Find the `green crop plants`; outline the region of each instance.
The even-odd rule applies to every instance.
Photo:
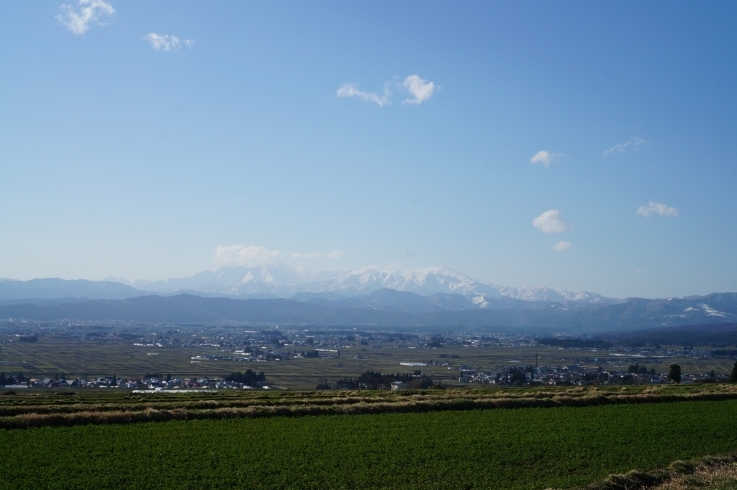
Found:
[[[182,421],[120,425],[89,425],[70,427],[45,427],[22,430],[0,430],[0,489],[68,488],[83,489],[126,488],[478,488],[525,489],[580,486],[603,480],[607,475],[636,469],[646,471],[663,467],[677,459],[724,453],[737,449],[737,400],[544,408],[528,408],[512,410],[478,410],[346,416],[342,415]]]

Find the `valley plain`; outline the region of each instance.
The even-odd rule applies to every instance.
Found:
[[[684,351],[682,345],[664,346],[660,349],[623,347],[599,348],[565,348],[537,344],[535,337],[526,336],[463,334],[447,335],[440,347],[429,347],[434,335],[362,331],[363,336],[349,331],[325,329],[286,331],[270,338],[270,330],[244,334],[244,329],[203,329],[199,327],[153,326],[136,335],[94,331],[95,335],[78,335],[51,333],[38,336],[36,343],[18,342],[18,337],[6,330],[4,335],[0,333],[0,371],[10,375],[22,372],[28,378],[57,378],[64,373],[69,378],[129,377],[139,379],[149,372],[178,377],[221,377],[249,369],[266,372],[268,384],[282,389],[311,390],[322,380],[333,382],[343,378],[354,378],[367,371],[394,373],[420,371],[434,382],[447,386],[469,385],[458,381],[462,371],[495,372],[535,365],[573,372],[568,366],[575,366],[582,372],[625,372],[635,363],[665,375],[670,364],[680,363],[684,374],[698,378],[713,373],[724,376],[730,374],[734,363],[730,355],[713,355],[721,348],[707,345]],[[235,353],[243,344],[264,353],[261,357]],[[289,343],[276,345],[271,341],[275,337]],[[316,357],[302,357],[306,352],[316,352]],[[256,336],[259,340],[244,340]]]
[[[622,300],[544,289],[478,291],[484,285],[465,283],[467,295],[435,291],[428,295],[383,288],[350,297],[329,292],[296,292],[291,298],[208,295],[201,291],[128,296],[130,285],[56,281],[1,283],[0,368],[0,448],[0,488],[34,488],[47,483],[56,488],[468,488],[643,488],[683,477],[685,469],[715,461],[732,462],[737,441],[730,415],[737,400],[734,377],[737,341],[737,295],[730,293],[688,298]],[[38,287],[46,288],[43,298],[7,298]],[[76,289],[102,298],[59,297]],[[675,364],[681,372],[675,384],[670,375]],[[678,459],[694,459],[685,466]]]

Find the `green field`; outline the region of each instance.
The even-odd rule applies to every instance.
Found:
[[[0,431],[0,488],[15,489],[65,488],[86,489],[117,488],[514,488],[566,488],[598,481],[611,473],[662,467],[674,460],[737,450],[737,401],[700,401],[573,408],[540,408],[367,415],[191,421],[100,426],[53,427]]]

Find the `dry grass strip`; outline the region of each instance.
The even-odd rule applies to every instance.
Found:
[[[732,463],[719,466],[709,466],[701,465],[695,470],[693,474],[680,476],[672,480],[657,486],[652,490],[687,490],[706,489],[719,490],[733,489],[737,488],[737,463]]]
[[[707,397],[718,394],[718,399],[729,399],[730,394],[737,396],[737,385],[719,385],[712,389],[701,389],[695,392],[665,393],[661,387],[653,387],[637,392],[622,390],[601,390],[595,387],[587,388],[572,388],[561,390],[478,390],[453,390],[403,391],[398,393],[354,391],[334,392],[290,393],[277,396],[253,396],[204,399],[181,398],[177,395],[164,395],[165,399],[145,400],[132,398],[123,401],[100,403],[80,400],[76,403],[16,404],[0,405],[0,418],[31,414],[71,414],[81,412],[136,412],[152,409],[158,410],[181,409],[191,410],[225,408],[245,408],[255,406],[338,406],[342,405],[423,402],[429,403],[471,401],[479,403],[491,401],[496,405],[504,401],[520,403],[524,406],[538,406],[537,401],[552,401],[554,405],[573,406],[579,399],[584,406],[615,402],[632,403],[681,399],[716,399]]]
[[[222,406],[217,402],[198,402],[194,405],[159,408],[144,405],[118,406],[77,406],[70,412],[40,410],[36,413],[26,408],[24,412],[11,416],[0,417],[0,429],[17,429],[46,426],[68,426],[92,424],[121,424],[160,421],[206,419],[312,416],[324,415],[392,413],[490,409],[573,407],[620,404],[659,403],[686,401],[716,401],[737,399],[737,392],[707,392],[690,394],[590,394],[583,396],[570,396],[559,394],[550,397],[528,396],[506,397],[478,397],[461,395],[440,397],[424,396],[405,396],[392,398],[358,397],[338,397],[327,400],[306,398],[311,403],[268,403],[232,402],[227,406]]]
[[[667,490],[718,489],[737,488],[737,453],[734,453],[718,457],[708,456],[687,461],[676,461],[670,464],[667,468],[650,472],[643,472],[634,470],[624,474],[617,474],[611,475],[604,481],[587,486],[584,490]]]

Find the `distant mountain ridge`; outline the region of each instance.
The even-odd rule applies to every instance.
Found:
[[[155,281],[139,280],[127,283],[134,288],[157,293],[172,293],[188,291],[239,297],[256,294],[269,294],[277,297],[288,298],[301,293],[329,293],[350,297],[369,294],[382,289],[390,289],[427,296],[439,293],[459,295],[472,298],[476,308],[486,308],[492,299],[509,298],[517,300],[555,302],[567,305],[615,304],[619,300],[588,292],[575,293],[553,288],[541,287],[516,287],[500,286],[482,282],[448,268],[437,267],[433,268],[404,270],[368,267],[356,270],[337,272],[296,269],[283,264],[271,264],[259,266],[236,266],[204,271],[189,277]]]
[[[242,322],[258,325],[349,325],[386,328],[435,327],[451,328],[464,327],[501,331],[608,332],[673,326],[724,323],[737,323],[737,293],[717,293],[701,297],[655,300],[633,298],[618,304],[602,304],[586,308],[566,308],[556,303],[540,304],[537,308],[465,309],[432,309],[435,303],[462,301],[463,296],[425,296],[385,289],[368,296],[369,308],[361,304],[337,306],[331,303],[319,304],[288,299],[234,299],[218,297],[205,297],[185,294],[170,296],[146,296],[117,300],[93,300],[44,305],[30,304],[0,305],[0,318],[39,320],[70,319],[106,321],[193,323],[204,322]]]
[[[269,323],[279,322],[409,326],[414,325],[455,325],[518,328],[535,328],[597,331],[722,322],[737,322],[737,301],[734,293],[721,293],[700,297],[660,299],[614,299],[587,292],[577,293],[542,287],[513,288],[484,283],[447,268],[412,270],[381,269],[369,267],[353,271],[331,272],[296,269],[280,263],[254,267],[237,266],[205,271],[189,277],[159,281],[139,281],[123,284],[120,279],[103,281],[36,279],[28,281],[0,280],[0,318],[16,317],[51,318],[63,311],[70,317],[77,315],[87,319],[96,311],[105,319],[117,318],[109,308],[116,308],[123,318],[177,319],[192,316],[191,321],[238,320]],[[177,313],[167,310],[174,303],[152,299],[133,301],[145,296],[178,296],[183,294],[190,306]],[[133,307],[145,305],[164,307],[161,314],[133,312]],[[123,300],[119,303],[91,303],[86,300]],[[226,298],[258,302],[235,303],[221,302]],[[260,314],[252,316],[256,305]],[[218,311],[227,304],[226,312]]]
[[[406,270],[367,268],[344,272],[312,271],[274,264],[253,267],[239,266],[204,271],[189,277],[157,281],[136,281],[125,284],[116,279],[103,281],[36,279],[28,281],[0,280],[0,318],[110,320],[166,322],[245,322],[253,324],[287,324],[356,325],[385,327],[458,326],[508,330],[527,330],[581,332],[599,332],[698,324],[737,322],[737,293],[717,293],[705,296],[661,299],[615,299],[588,292],[575,293],[546,287],[507,287],[485,283],[447,268]]]
[[[557,306],[563,309],[562,305],[546,302],[539,302],[519,300],[507,297],[493,298],[483,298],[483,305],[478,304],[478,297],[470,297],[457,294],[435,293],[428,296],[424,296],[409,292],[386,288],[374,291],[367,295],[359,295],[351,297],[344,297],[331,293],[297,293],[291,299],[307,303],[338,308],[369,308],[395,312],[416,313],[422,313],[444,311],[458,311],[480,309],[500,310],[505,309],[529,309],[548,308]]]
[[[128,285],[117,282],[109,281],[67,280],[56,278],[47,278],[43,279],[34,279],[26,281],[7,279],[0,279],[0,300],[45,299],[84,298],[91,299],[122,299],[145,295],[150,293],[136,289]]]

